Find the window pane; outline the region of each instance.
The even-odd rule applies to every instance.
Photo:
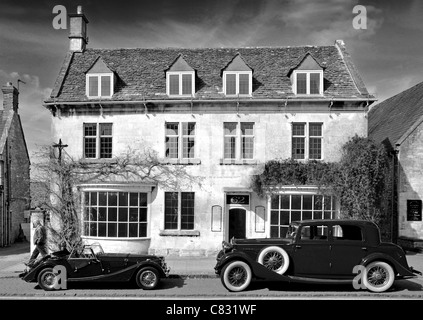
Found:
[[[307,74],[305,73],[298,73],[296,74],[297,80],[297,86],[296,91],[297,89],[297,94],[307,94]]]
[[[127,237],[128,235],[128,224],[126,223],[118,223],[118,236],[121,237]]]
[[[138,207],[138,193],[133,193],[132,191],[129,195],[129,204],[130,206],[134,206]]]
[[[304,136],[305,134],[305,124],[303,123],[293,123],[292,126],[293,132],[293,136]]]
[[[312,159],[320,159],[322,158],[321,151],[322,147],[321,142],[321,138],[310,138],[309,143],[309,158]]]
[[[194,158],[194,151],[195,139],[193,138],[183,138],[183,158],[190,158],[190,159]]]
[[[107,215],[107,208],[105,207],[99,207],[98,210],[98,221],[106,221]]]
[[[290,196],[288,195],[282,195],[281,198],[281,208],[284,209],[290,209]]]
[[[111,136],[112,134],[112,124],[110,123],[102,123],[98,126],[100,126],[100,136]]]
[[[195,122],[186,122],[182,123],[182,134],[184,135],[188,135],[192,136],[195,135]]]
[[[129,237],[138,237],[138,223],[130,223],[129,226]]]
[[[147,222],[147,208],[140,208],[139,211],[139,221],[142,222]]]
[[[112,158],[112,138],[110,137],[104,137],[100,138],[100,158]]]
[[[146,207],[147,205],[147,193],[140,193],[140,207]]]
[[[172,95],[179,95],[179,75],[169,75],[169,94]]]
[[[181,195],[181,229],[184,230],[190,230],[194,229],[194,193],[192,192],[182,192]]]
[[[176,135],[176,137],[179,133],[179,124],[177,123],[166,123],[166,135],[169,136]]]
[[[279,209],[279,196],[275,195],[272,195],[271,198],[271,209]]]
[[[123,208],[119,208],[118,210],[119,214],[119,218],[118,221],[120,222],[124,222],[128,221],[128,208],[124,207]]]
[[[249,78],[250,78],[248,74],[239,74],[239,94],[250,94],[249,89]]]
[[[117,192],[108,192],[108,203],[109,207],[112,206],[117,206]]]
[[[190,74],[183,74],[182,77],[182,94],[185,95],[191,95],[192,93],[192,80],[193,76]]]
[[[166,147],[165,156],[168,158],[178,158],[178,137],[166,137]]]
[[[138,222],[138,208],[130,208],[129,211],[129,221],[132,222]]]
[[[129,205],[128,200],[129,199],[128,194],[127,192],[119,192],[119,206],[127,206]]]
[[[111,96],[111,76],[101,76],[101,96]]]
[[[105,237],[107,235],[106,232],[107,224],[105,223],[99,223],[98,226],[98,236],[101,237]]]
[[[140,223],[139,226],[139,237],[146,237],[147,235],[147,224],[145,223]]]
[[[310,123],[309,126],[309,136],[312,137],[321,137],[322,135],[322,124],[320,123]]]
[[[85,137],[89,136],[93,137],[96,137],[97,125],[96,123],[85,123],[84,126],[84,133]]]
[[[320,94],[320,74],[318,73],[310,73],[310,94]]]
[[[177,229],[178,227],[178,193],[176,192],[165,192],[165,229]]]
[[[304,159],[305,157],[305,138],[301,138],[293,137],[292,140],[292,158],[295,159]]]
[[[253,159],[254,155],[254,138],[252,137],[243,137],[242,140],[242,158],[245,159]]]
[[[227,159],[235,159],[236,155],[236,138],[234,137],[225,137],[224,144],[224,158]]]
[[[234,74],[226,74],[226,94],[229,95],[235,95],[236,93],[236,75]]]
[[[89,92],[89,96],[99,96],[98,91],[98,77],[96,76],[89,76],[88,79]]]
[[[117,237],[117,223],[108,223],[108,237]]]
[[[117,221],[117,208],[108,208],[108,221]]]

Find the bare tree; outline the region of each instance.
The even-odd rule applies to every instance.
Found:
[[[52,148],[48,146],[42,148],[36,155],[38,160],[34,164],[34,180],[44,187],[38,193],[37,203],[50,214],[52,223],[48,227],[51,240],[50,247],[65,244],[68,249],[81,246],[81,225],[79,216],[81,211],[81,196],[77,189],[79,185],[87,183],[122,182],[152,183],[164,189],[177,190],[190,189],[195,186],[202,187],[202,178],[190,174],[185,166],[168,164],[158,156],[157,152],[147,147],[141,150],[128,148],[121,154],[111,159],[90,160],[84,159],[75,159],[65,152],[58,158],[54,156]]]

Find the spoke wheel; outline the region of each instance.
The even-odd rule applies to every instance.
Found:
[[[37,279],[38,281],[39,286],[46,291],[49,291],[56,290],[55,286],[56,286],[57,281],[57,277],[52,268],[47,268],[42,270],[39,274]]]
[[[375,292],[383,292],[389,289],[392,285],[395,279],[395,275],[393,270],[391,266],[384,262],[379,261],[375,261],[366,266],[363,282],[368,290]]]
[[[229,291],[238,292],[244,290],[248,287],[251,282],[252,278],[252,273],[251,269],[248,264],[242,261],[234,261],[227,264],[222,271],[221,280],[223,284]]]
[[[289,257],[286,251],[280,247],[275,246],[271,246],[263,249],[260,253],[257,259],[258,262],[268,269],[275,272],[279,274],[284,274],[289,266]]]
[[[159,282],[160,278],[158,273],[156,269],[152,267],[147,267],[140,270],[139,270],[136,276],[136,282],[139,288],[141,288],[145,290],[150,290],[156,288]]]

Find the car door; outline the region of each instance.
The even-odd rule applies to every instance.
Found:
[[[331,273],[334,277],[347,278],[354,276],[353,270],[355,266],[360,264],[361,259],[368,255],[367,250],[366,241],[362,227],[358,225],[344,224],[341,223],[331,226],[330,234],[331,233],[330,253]]]
[[[100,262],[93,253],[91,249],[84,249],[81,254],[71,254],[69,258],[68,257],[68,262],[72,270],[68,276],[68,278],[84,278],[96,276],[103,274],[103,269]]]
[[[312,226],[302,225],[300,228],[296,237],[296,241],[293,246],[293,257],[294,275],[296,276],[319,277],[317,278],[326,277],[330,274],[329,257],[330,256],[329,245],[327,234],[327,227],[323,226],[311,225]]]

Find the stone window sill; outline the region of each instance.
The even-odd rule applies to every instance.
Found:
[[[251,159],[220,159],[220,165],[257,165],[257,160]]]
[[[196,237],[200,236],[200,231],[196,230],[160,230],[159,236],[185,236]]]

